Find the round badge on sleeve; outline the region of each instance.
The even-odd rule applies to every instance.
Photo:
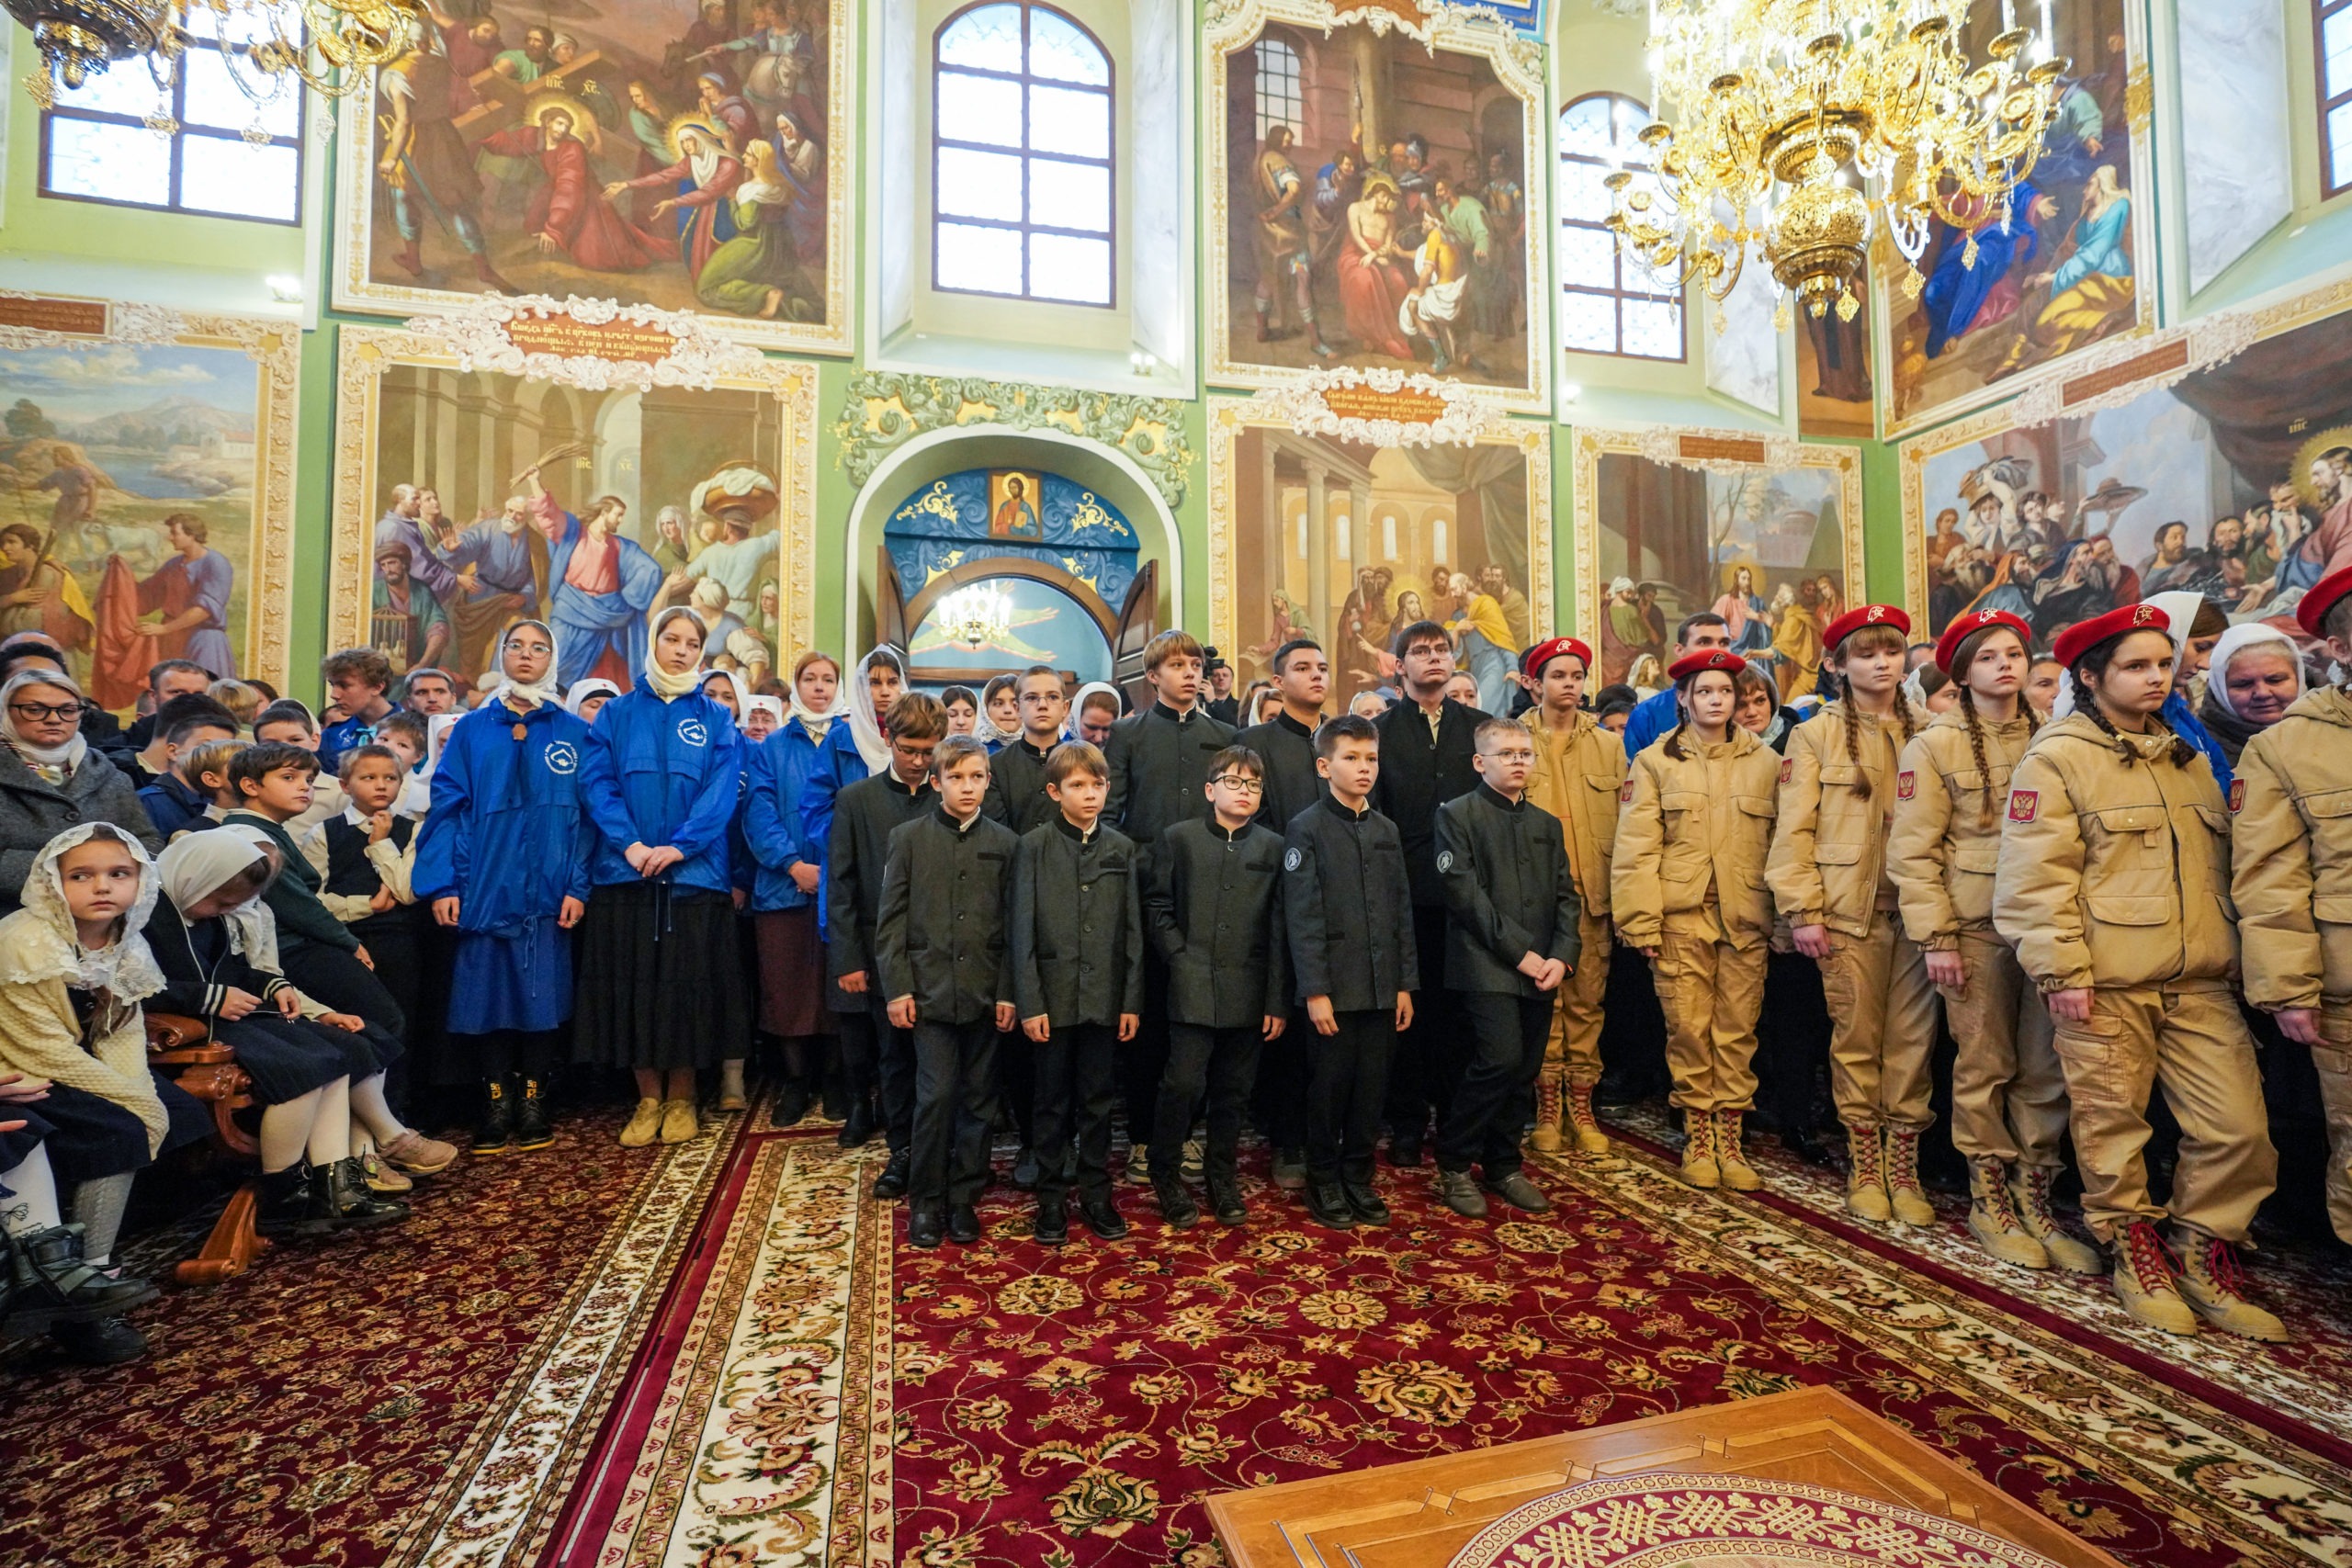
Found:
[[[1435,861],[1436,868],[1442,874],[1449,873],[1454,862],[1453,852],[1449,850],[1438,852]]]
[[[1292,847],[1286,852],[1283,863],[1285,870],[1295,872],[1303,863],[1303,852],[1299,848]]]

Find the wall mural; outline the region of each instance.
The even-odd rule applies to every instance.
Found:
[[[1115,610],[1122,605],[1136,572],[1139,545],[1134,529],[1123,513],[1085,488],[1056,474],[1024,470],[968,469],[935,479],[910,496],[889,517],[884,535],[905,593],[910,597],[941,575],[975,559],[1006,558],[1033,559],[1062,568]]]
[[[559,679],[567,684],[592,673],[632,684],[645,652],[650,615],[672,604],[689,604],[705,619],[714,663],[756,676],[782,667],[813,638],[815,367],[764,361],[757,373],[716,376],[710,388],[582,385],[464,367],[437,335],[349,326],[342,328],[331,642],[383,647],[398,669],[435,663],[471,680],[485,668],[496,634],[518,614],[548,618],[559,639]]]
[[[2122,0],[2084,0],[2054,11],[2057,51],[2071,60],[2040,161],[2006,209],[1985,209],[1964,230],[1939,223],[1917,266],[1925,286],[1916,301],[1890,286],[1901,265],[1878,267],[1880,311],[1891,327],[1890,434],[1912,431],[1988,400],[2006,381],[2102,341],[2154,323],[2155,300],[2136,276],[2153,243],[2149,205],[2136,198],[2139,186],[2154,174],[2146,147],[2145,67],[2136,68]],[[1997,0],[1973,0],[1966,36],[1973,51],[2001,30],[2002,6]]]
[[[2044,645],[2067,625],[2163,591],[2192,591],[2218,602],[2234,620],[2268,619],[2293,632],[2293,604],[2323,575],[2352,566],[2352,285],[2341,284],[2243,319],[2199,324],[2225,344],[2209,361],[2191,334],[2170,334],[2108,374],[2038,386],[2026,399],[1903,445],[1900,454],[1911,603],[1936,631],[1969,609],[2005,608],[2026,617]]]
[[[1204,48],[1211,118],[1211,378],[1240,386],[1273,386],[1286,374],[1329,365],[1430,371],[1493,389],[1515,407],[1544,403],[1546,321],[1540,250],[1549,161],[1534,107],[1542,102],[1539,49],[1505,28],[1448,7],[1424,27],[1384,8],[1351,12],[1341,26],[1333,8],[1312,0],[1247,0],[1211,13]]]
[[[1455,630],[1463,663],[1479,681],[1482,706],[1503,712],[1518,656],[1554,627],[1548,430],[1496,418],[1469,444],[1377,445],[1336,434],[1301,434],[1269,404],[1219,398],[1211,406],[1211,617],[1215,642],[1247,681],[1266,674],[1273,650],[1294,636],[1318,639],[1332,660],[1335,707],[1366,689],[1395,682],[1392,633],[1419,619],[1435,619]]]
[[[851,0],[705,0],[695,8],[561,6],[536,19],[452,3],[453,15],[432,6],[420,43],[342,107],[335,306],[402,314],[482,294],[572,295],[708,313],[748,340],[776,347],[847,351],[851,344],[848,294],[849,72],[855,52]]]
[[[8,321],[45,321],[68,330],[0,325],[0,637],[28,629],[55,638],[90,695],[107,708],[129,710],[145,688],[148,667],[164,658],[189,658],[218,676],[254,676],[282,686],[287,677],[299,335],[290,323],[180,315],[150,307],[5,295]]]
[[[1873,299],[1866,281],[1855,292],[1860,307],[1851,321],[1842,319],[1834,309],[1817,317],[1805,310],[1794,310],[1798,416],[1801,434],[1874,439],[1876,429],[1871,355]]]
[[[1588,430],[1577,433],[1576,490],[1578,626],[1592,628],[1603,682],[1662,686],[1675,626],[1687,615],[1711,609],[1727,617],[1736,649],[1770,667],[1784,700],[1814,691],[1821,661],[1821,631],[1861,594],[1864,581],[1861,478],[1854,450],[1727,432],[1685,431],[1659,427],[1639,432]]]

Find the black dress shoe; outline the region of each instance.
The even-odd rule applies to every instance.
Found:
[[[909,1188],[910,1157],[908,1151],[900,1150],[891,1155],[873,1186],[872,1196],[878,1201],[890,1201],[903,1198]]]
[[[471,1152],[477,1155],[493,1155],[506,1153],[512,1145],[514,1123],[514,1108],[512,1081],[507,1079],[489,1078],[484,1080],[482,1111],[472,1139]]]
[[[368,1188],[361,1162],[353,1156],[311,1169],[310,1182],[311,1207],[335,1229],[369,1229],[401,1223],[411,1216],[408,1204],[380,1197]]]
[[[909,1245],[919,1249],[934,1249],[942,1244],[944,1233],[944,1216],[938,1209],[920,1205],[910,1213],[909,1223]]]
[[[264,1235],[322,1235],[334,1229],[330,1212],[311,1201],[312,1173],[307,1164],[300,1160],[280,1171],[262,1173],[255,1186],[255,1229]]]
[[[981,1239],[982,1231],[976,1210],[972,1204],[953,1204],[947,1212],[945,1232],[947,1238],[961,1246],[974,1245]]]
[[[1356,1219],[1340,1184],[1310,1181],[1305,1190],[1306,1201],[1311,1216],[1320,1226],[1338,1231],[1352,1230]]]
[[[1236,1226],[1246,1224],[1248,1213],[1238,1181],[1232,1178],[1214,1176],[1207,1178],[1207,1189],[1210,1207],[1219,1224]]]
[[[1358,1223],[1374,1225],[1385,1225],[1390,1221],[1390,1212],[1370,1185],[1342,1181],[1340,1189],[1347,1206]]]
[[[554,1140],[542,1084],[537,1079],[526,1077],[519,1080],[521,1091],[515,1101],[514,1126],[512,1147],[516,1152],[531,1152],[550,1146]]]
[[[1193,1228],[1201,1217],[1199,1207],[1181,1180],[1162,1179],[1154,1182],[1155,1195],[1163,1218],[1168,1224],[1181,1230]]]
[[[51,1337],[68,1357],[85,1365],[102,1366],[121,1364],[141,1358],[150,1347],[142,1333],[118,1315],[86,1322],[60,1322],[51,1328]]]
[[[848,1115],[837,1136],[837,1145],[843,1148],[857,1148],[870,1141],[878,1129],[870,1103],[860,1099],[850,1106]]]
[[[1081,1201],[1081,1213],[1088,1225],[1097,1237],[1106,1240],[1117,1240],[1126,1236],[1128,1230],[1127,1224],[1109,1198]]]
[[[1068,1238],[1067,1204],[1061,1196],[1040,1198],[1033,1230],[1034,1239],[1043,1246],[1057,1247],[1064,1245]]]
[[[1418,1132],[1408,1134],[1392,1135],[1387,1149],[1387,1161],[1393,1167],[1398,1168],[1419,1168],[1423,1163],[1424,1142],[1421,1134]]]

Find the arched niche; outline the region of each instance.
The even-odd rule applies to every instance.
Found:
[[[971,468],[1017,468],[1056,473],[1095,492],[1124,514],[1137,535],[1139,560],[1159,563],[1159,625],[1182,626],[1182,544],[1173,513],[1151,480],[1125,454],[1098,442],[1057,432],[976,423],[924,433],[903,443],[878,464],[850,506],[843,547],[848,552],[842,624],[850,640],[844,655],[854,660],[873,645],[876,557],[891,513],[910,494],[933,481]]]

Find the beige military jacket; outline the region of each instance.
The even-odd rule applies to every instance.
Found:
[[[1625,762],[1622,739],[1585,714],[1577,715],[1572,730],[1561,735],[1549,730],[1539,710],[1524,716],[1535,741],[1536,762],[1527,784],[1527,798],[1563,822],[1572,879],[1585,911],[1595,919],[1610,915],[1611,867]]]
[[[1980,771],[1965,716],[1958,708],[1938,716],[1904,749],[1896,778],[1894,817],[1888,845],[1887,872],[1897,887],[1905,933],[1927,951],[1954,951],[1962,930],[1990,931],[1994,881],[2012,770],[2033,737],[2032,724],[2023,716],[2001,724],[1979,719],[1984,757]],[[1990,825],[1984,823],[1984,803],[1990,798]]]
[[[1702,910],[1714,903],[1726,938],[1769,938],[1773,919],[1763,875],[1776,812],[1775,795],[1781,759],[1754,735],[1734,726],[1725,742],[1707,747],[1685,731],[1683,759],[1671,757],[1663,740],[1637,755],[1623,786],[1611,870],[1611,908],[1621,940],[1635,947],[1657,947],[1665,914]]]
[[[1891,910],[1893,886],[1886,878],[1886,829],[1894,807],[1898,752],[1904,733],[1899,716],[1881,719],[1851,713],[1840,700],[1791,732],[1779,790],[1778,822],[1766,874],[1780,912],[1792,928],[1818,924],[1854,937],[1869,935],[1883,901]],[[1849,725],[1859,725],[1859,767],[1849,759],[1846,734]],[[1914,728],[1925,725],[1924,716],[1914,715]]]
[[[2233,889],[2243,941],[2244,984],[2248,1001],[2269,1010],[2317,1007],[2323,999],[2352,1000],[2352,694],[2335,686],[2306,694],[2272,727],[2249,742],[2236,768],[2241,795],[2234,826]]]
[[[2143,760],[2125,766],[2114,740],[2081,714],[2045,724],[2013,771],[1994,891],[1994,926],[2015,948],[2021,966],[2041,989],[2147,987],[2182,981],[2227,981],[2237,966],[2236,913],[2231,900],[2231,816],[2208,762],[2200,753],[2184,769],[2167,760],[2168,734],[2127,738]]]

